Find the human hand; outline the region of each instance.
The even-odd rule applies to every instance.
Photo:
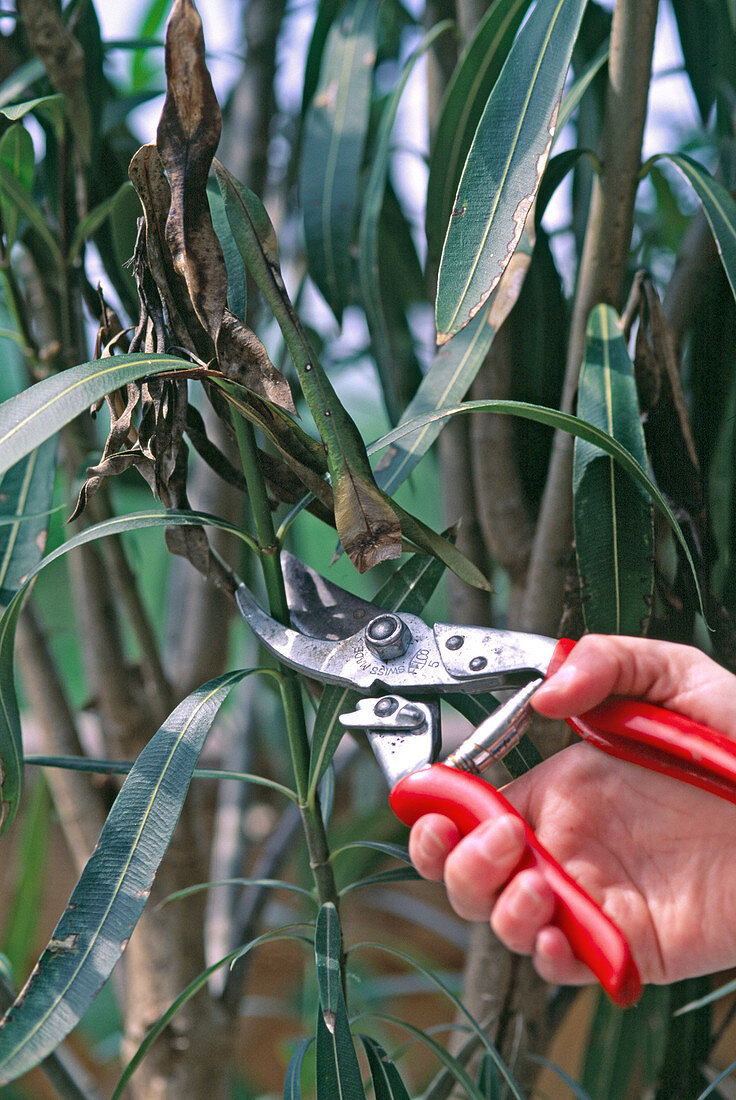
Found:
[[[736,806],[687,785],[607,756],[583,743],[570,747],[504,788],[504,793],[532,827],[541,843],[603,908],[627,937],[644,982],[663,983],[736,964],[736,860],[733,847],[736,836]],[[592,974],[575,958],[561,930],[549,924],[555,899],[541,874],[532,868],[512,876],[525,848],[522,823],[510,815],[481,825],[462,841],[455,826],[446,818],[428,814],[413,826],[409,851],[418,870],[427,878],[444,879],[453,908],[469,921],[490,919],[493,929],[511,950],[532,955],[538,972],[551,983],[592,982]],[[694,648],[650,640],[588,636],[577,645],[560,670],[537,691],[532,705],[551,718],[581,713],[613,694],[634,696],[679,712],[736,737],[736,678]]]

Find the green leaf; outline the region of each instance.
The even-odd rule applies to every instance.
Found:
[[[328,467],[332,483],[336,526],[344,549],[361,573],[381,561],[398,557],[401,552],[401,531],[394,506],[376,485],[362,438],[354,422],[340,402],[328,377],[314,354],[286,291],[280,269],[276,234],[261,200],[236,180],[216,159],[215,173],[223,195],[227,216],[236,242],[245,263],[265,297],[280,327],[298,374],[302,390],[327,452]]]
[[[499,280],[520,239],[528,213],[538,189],[550,149],[563,86],[586,0],[540,0],[515,40],[481,118],[462,175],[446,235],[440,267],[436,306],[437,342],[444,343],[464,327],[480,309]]]
[[[342,990],[341,947],[341,931],[336,906],[332,903],[325,903],[318,914],[315,933],[315,959],[320,1001],[317,1026],[316,1071],[318,1100],[364,1100],[364,1091]]]
[[[458,693],[449,693],[446,701],[476,727],[497,709],[500,704],[492,695],[483,694],[473,695]],[[524,774],[542,761],[541,755],[532,741],[527,735],[523,735],[518,744],[508,751],[501,762],[512,777],[516,778]]]
[[[323,1014],[327,1017],[328,1027],[333,1030],[339,1002],[342,997],[341,959],[342,943],[340,924],[336,906],[332,903],[325,903],[320,907],[315,930],[315,950],[316,970],[320,1001]]]
[[[331,27],[345,0],[319,0],[315,22],[307,53],[305,68],[301,114],[305,115],[314,95],[319,82],[319,78],[325,47]]]
[[[432,45],[440,34],[444,33],[453,25],[445,20],[432,28],[412,53],[403,68],[399,82],[383,108],[369,176],[363,197],[358,239],[358,266],[361,294],[389,415],[393,422],[397,421],[401,411],[397,391],[398,380],[402,365],[397,356],[390,324],[384,307],[379,266],[379,224],[390,160],[392,132],[401,98],[416,63]]]
[[[170,894],[161,902],[157,908],[175,901],[182,900],[191,896],[217,887],[237,885],[242,886],[256,886],[293,892],[314,902],[314,896],[312,892],[302,887],[284,880],[264,878],[228,878],[230,879],[218,880],[195,884]]]
[[[48,944],[24,989],[0,1022],[0,1084],[7,1084],[39,1063],[69,1033],[93,1001],[121,955],[145,905],[157,869],[177,823],[195,764],[217,712],[232,687],[249,673],[245,669],[221,676],[195,691],[175,709],[141,753],[113,805],[94,851]]]
[[[426,229],[429,257],[434,263],[438,262],[463,167],[480,119],[530,0],[496,0],[480,22],[448,86],[441,109],[431,152],[426,202]]]
[[[18,214],[26,218],[48,250],[59,275],[62,269],[63,259],[56,238],[47,224],[42,211],[30,193],[5,162],[0,161],[0,193],[4,207],[11,205],[15,208]]]
[[[555,127],[555,139],[563,131],[588,88],[602,67],[608,61],[610,50],[610,41],[606,40],[563,96]]]
[[[309,1048],[315,1040],[313,1036],[301,1040],[297,1045],[289,1061],[284,1081],[283,1096],[284,1100],[301,1100],[302,1095],[301,1088],[301,1074],[304,1057]]]
[[[486,1100],[479,1088],[472,1080],[460,1061],[427,1032],[405,1020],[384,1012],[376,1013],[364,1013],[363,1018],[371,1018],[391,1023],[399,1027],[425,1046],[452,1075],[464,1091],[461,1095],[467,1100]],[[517,1094],[520,1100],[522,1094]]]
[[[421,880],[421,876],[414,869],[395,868],[371,874],[351,882],[342,887],[339,892],[341,898],[357,889],[378,885],[389,885],[401,882],[417,881]]]
[[[25,593],[32,579],[45,567],[74,548],[104,536],[143,528],[207,524],[225,529],[255,548],[253,541],[236,526],[205,513],[152,511],[119,518],[115,517],[86,529],[67,541],[43,559],[27,577],[0,618],[0,833],[6,829],[15,815],[22,794],[23,780],[23,756],[21,727],[14,681],[14,650],[15,632]]]
[[[0,139],[0,163],[6,166],[22,187],[30,194],[33,182],[35,165],[35,155],[32,137],[25,127],[19,124],[9,126]],[[16,239],[19,221],[19,208],[4,196],[0,196],[0,206],[5,236],[5,248],[9,254]]]
[[[666,500],[636,459],[621,444],[606,433],[576,416],[545,407],[521,402],[490,399],[468,401],[412,420],[393,429],[369,447],[369,453],[373,453],[422,428],[432,420],[439,420],[462,413],[481,411],[517,415],[567,432],[576,437],[589,441],[614,458],[652,498],[665,515],[681,547],[690,569],[698,592],[701,613],[705,615],[697,571],[689,547],[678,522]]]
[[[127,775],[135,764],[131,762],[87,757],[31,754],[25,756],[25,763],[32,766],[60,768],[61,769],[110,775]],[[260,775],[217,768],[195,768],[193,777],[199,779],[231,780],[263,787],[281,794],[294,802],[298,800],[294,791],[275,781]],[[276,668],[261,667],[253,670],[279,680],[282,676]]]
[[[227,306],[236,316],[245,322],[247,305],[245,272],[243,261],[234,238],[228,221],[222,194],[214,181],[208,181],[207,194],[213,225],[221,245],[227,272],[228,289],[227,294]]]
[[[305,243],[310,273],[339,320],[350,299],[353,261],[350,252],[358,205],[358,185],[369,121],[373,66],[376,50],[376,21],[378,6],[374,0],[348,0],[339,18],[332,22],[323,51],[319,83],[304,120],[299,178],[299,189],[304,218]]]
[[[6,919],[2,941],[2,951],[11,964],[13,973],[17,975],[26,973],[32,964],[41,928],[44,910],[44,896],[49,867],[52,809],[48,787],[43,777],[39,776],[32,789],[27,810],[22,819],[18,844],[13,861],[12,883],[7,892]]]
[[[355,841],[347,843],[338,848],[334,849],[332,853],[333,858],[342,852],[356,848],[366,848],[377,851],[383,854],[391,856],[407,864],[411,863],[406,845],[398,845],[392,843],[368,840],[362,841]]]
[[[727,6],[720,0],[695,6],[685,0],[671,0],[676,20],[687,74],[690,80],[704,127],[708,126],[711,109],[720,92],[736,84],[736,35]]]
[[[367,1057],[373,1085],[375,1100],[409,1100],[409,1095],[402,1081],[399,1073],[395,1065],[383,1048],[376,1040],[369,1036],[361,1034],[359,1037],[363,1045]]]
[[[422,974],[452,1003],[458,1014],[466,1020],[479,1039],[483,1048],[488,1054],[504,1079],[511,1095],[518,1100],[524,1100],[523,1094],[511,1071],[506,1065],[477,1020],[439,975],[426,967],[417,960],[402,951],[384,944],[364,942],[353,946],[352,952],[366,947],[373,948],[403,961]],[[470,1091],[468,1095],[479,1096],[479,1092],[463,1069],[464,1081],[467,1080]],[[403,1021],[396,1021],[404,1026]],[[444,1062],[450,1067],[452,1063]]]
[[[439,348],[415,395],[403,415],[400,423],[404,424],[460,401],[465,395],[485,360],[496,332],[518,298],[532,254],[532,242],[525,231],[514,257],[488,303],[456,337]],[[392,448],[383,459],[377,474],[378,484],[388,493],[392,493],[407,478],[435,441],[444,426],[441,420],[432,419],[424,423],[421,429],[412,435],[410,444]]]
[[[672,164],[682,174],[692,187],[701,203],[714,237],[720,258],[733,293],[736,298],[736,203],[726,188],[716,180],[712,176],[704,167],[685,154],[660,154],[651,158],[642,170],[643,175],[650,165],[658,160],[665,160]]]
[[[25,105],[13,103],[26,92],[31,85],[46,77],[46,72],[42,63],[38,58],[34,58],[22,64],[12,72],[10,76],[0,83],[0,109],[5,114],[8,110],[13,111]],[[7,114],[6,117],[13,117]]]
[[[131,181],[125,181],[114,193],[106,198],[90,211],[77,225],[68,252],[68,262],[71,266],[76,262],[86,240],[95,234],[112,214],[121,199],[124,192],[134,191]]]
[[[20,103],[1,106],[0,111],[8,120],[15,122],[23,118],[26,114],[34,112],[48,119],[55,129],[57,138],[62,136],[65,118],[65,97],[61,94],[53,94],[47,96],[39,97]]]
[[[652,1015],[662,994],[668,996],[668,988],[645,987],[642,998],[635,1007],[625,1010],[615,1007],[602,993],[598,996],[585,1055],[581,1084],[591,1100],[623,1100],[630,1095],[628,1087],[633,1075],[644,1066],[644,1046]]]
[[[550,1070],[558,1076],[563,1083],[567,1086],[575,1100],[591,1100],[587,1092],[567,1073],[554,1063],[548,1059],[538,1055],[530,1053],[528,1056],[530,1060]]]
[[[44,379],[0,405],[0,475],[6,471],[64,426],[110,392],[128,382],[153,374],[191,368],[191,364],[175,356],[137,353],[120,355],[85,363]]]
[[[478,1083],[486,1100],[501,1100],[502,1094],[500,1081],[497,1069],[492,1059],[486,1053],[482,1060],[478,1075]]]
[[[654,534],[650,500],[615,461],[613,457],[580,437],[575,441],[573,479],[575,546],[583,599],[582,608],[588,632],[640,636],[650,612],[654,585]],[[645,470],[648,464],[634,372],[617,313],[609,306],[598,305],[590,312],[578,394],[578,415],[619,441]]]
[[[0,607],[6,607],[26,578],[41,559],[52,501],[57,444],[56,437],[52,437],[0,476],[0,518],[9,521],[0,525]]]
[[[256,947],[270,941],[284,939],[302,940],[311,946],[311,942],[304,937],[286,933],[289,928],[305,927],[302,923],[269,930],[247,944],[231,952],[208,967],[194,979],[190,983],[165,1011],[150,1029],[122,1073],[109,1100],[119,1100],[133,1074],[158,1036],[162,1033],[179,1010],[185,1004],[208,983],[211,976],[220,968],[228,964],[233,964]]]

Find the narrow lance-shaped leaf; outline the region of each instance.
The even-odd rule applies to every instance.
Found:
[[[586,0],[540,0],[515,40],[481,118],[462,175],[446,235],[440,267],[436,305],[437,343],[446,342],[470,321],[490,295],[519,242],[549,154],[563,86]]]
[[[23,752],[20,719],[14,680],[14,648],[15,632],[25,593],[30,582],[40,571],[72,549],[104,536],[147,527],[195,526],[205,524],[219,527],[232,533],[251,546],[253,541],[234,525],[203,513],[153,511],[104,521],[79,533],[44,558],[26,578],[0,618],[0,834],[6,829],[15,815],[22,794],[23,780]]]
[[[401,97],[415,65],[440,34],[445,33],[452,24],[446,21],[433,28],[413,52],[405,64],[398,84],[383,111],[369,176],[364,193],[358,240],[358,264],[362,299],[365,310],[388,411],[393,422],[397,421],[401,411],[396,394],[398,375],[402,365],[395,352],[391,329],[382,298],[379,268],[379,223],[389,165],[391,136]]]
[[[207,191],[213,225],[221,245],[227,273],[227,306],[243,322],[246,318],[247,295],[244,264],[232,236],[225,211],[223,198],[214,180],[208,182]]]
[[[302,108],[301,113],[305,115],[317,88],[324,51],[331,26],[345,0],[319,0],[315,21],[307,53],[303,84]]]
[[[317,1025],[316,1068],[318,1100],[363,1100],[364,1094],[359,1066],[351,1032],[342,986],[341,953],[342,949],[341,932],[337,909],[333,903],[325,903],[318,914],[315,932],[315,959],[320,1002]]]
[[[30,193],[33,183],[35,160],[33,140],[25,127],[18,123],[9,127],[0,139],[0,161],[12,174],[23,188]],[[0,192],[0,207],[5,237],[5,246],[8,254],[15,242],[19,221],[19,210],[17,205]]]
[[[370,1036],[360,1034],[360,1038],[368,1060],[374,1091],[375,1100],[409,1100],[409,1095],[402,1081],[397,1067],[380,1044]]]
[[[57,137],[62,137],[65,119],[65,100],[62,94],[53,94],[47,96],[39,97],[19,103],[8,104],[0,108],[0,113],[10,121],[18,121],[29,113],[36,113],[41,115],[54,125]],[[35,66],[41,63],[33,62],[34,70],[28,70],[28,76],[33,80],[37,79],[40,74],[35,72]]]
[[[215,160],[215,173],[223,194],[226,212],[234,237],[245,263],[265,297],[280,327],[298,374],[304,395],[326,449],[333,490],[336,526],[344,549],[361,573],[382,560],[398,557],[401,552],[401,528],[394,508],[375,483],[363,441],[353,421],[341,404],[325,372],[314,355],[286,291],[280,269],[276,235],[265,208],[256,196],[236,180],[219,162]]]
[[[175,356],[137,353],[115,356],[84,363],[47,378],[0,405],[0,475],[107,394],[127,383],[148,375],[191,368],[191,364]]]
[[[350,299],[353,264],[351,246],[358,205],[358,188],[369,118],[373,67],[376,52],[375,31],[378,6],[374,0],[350,0],[330,27],[323,53],[319,83],[305,117],[299,179],[300,198],[304,216],[304,235],[310,273],[339,320]]]
[[[461,173],[479,121],[530,0],[495,0],[480,22],[452,78],[445,95],[431,151],[426,204],[426,229],[429,255],[436,264],[439,260]]]
[[[490,399],[469,401],[415,419],[390,431],[368,449],[372,453],[421,428],[432,419],[442,419],[459,414],[480,411],[516,415],[565,431],[578,438],[585,439],[616,459],[638,485],[649,494],[666,517],[681,547],[693,577],[699,600],[701,613],[705,614],[703,599],[693,558],[679,523],[661,492],[636,459],[616,440],[607,433],[574,415],[561,412],[547,407],[516,401]]]
[[[123,785],[104,826],[97,845],[48,944],[21,993],[0,1023],[0,1085],[6,1085],[39,1063],[71,1031],[97,995],[124,950],[148,898],[153,880],[181,811],[196,760],[218,710],[231,688],[248,673],[243,670],[227,674],[199,688],[177,707],[146,746]]]
[[[6,163],[0,162],[0,193],[3,197],[4,203],[12,204],[20,214],[26,218],[48,250],[53,262],[60,272],[63,263],[61,253],[56,238],[47,223],[43,213],[31,194]]]
[[[221,132],[221,114],[206,64],[201,20],[192,0],[175,0],[166,35],[166,63],[167,93],[158,127],[156,143],[171,186],[171,206],[166,225],[166,239],[176,269],[186,280],[190,298],[201,323],[216,345],[226,299],[227,279],[222,250],[213,228],[206,191],[207,178]]]
[[[645,168],[658,160],[667,160],[682,174],[692,187],[701,203],[714,237],[719,255],[734,296],[736,297],[736,203],[726,188],[720,183],[701,165],[685,154],[661,154],[651,158]]]
[[[0,518],[8,521],[0,524],[0,606],[5,607],[41,559],[45,543],[49,513],[52,502],[54,475],[56,464],[56,438],[52,437],[0,477]]]
[[[533,242],[529,225],[525,230],[519,245],[487,304],[455,338],[439,347],[416,393],[403,415],[400,423],[406,423],[442,408],[454,405],[464,397],[483,364],[496,332],[518,299],[531,261]],[[391,446],[376,470],[377,483],[388,493],[393,493],[410,474],[438,437],[445,423],[441,420],[433,419],[424,422],[422,427],[400,446]]]
[[[298,1043],[290,1059],[284,1080],[283,1096],[284,1100],[301,1100],[302,1095],[301,1084],[302,1067],[305,1055],[311,1045],[314,1041],[314,1037],[308,1037]]]
[[[640,635],[650,611],[653,591],[653,526],[650,500],[612,458],[590,443],[579,438],[575,440],[573,480],[575,545],[582,593],[584,619],[588,630],[602,633]],[[599,305],[591,312],[586,333],[586,342],[578,395],[578,415],[616,439],[635,457],[643,469],[648,466],[633,368],[617,314],[610,306]]]
[[[131,185],[127,180],[116,192],[106,198],[87,214],[80,222],[76,228],[69,250],[67,259],[70,264],[74,264],[77,259],[85,241],[97,231],[112,214],[115,207],[120,200],[122,194],[127,190],[131,190]]]

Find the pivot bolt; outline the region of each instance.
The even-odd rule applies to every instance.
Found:
[[[411,633],[405,623],[397,615],[386,613],[376,617],[369,622],[365,628],[364,633],[366,644],[371,653],[382,661],[389,661],[401,657],[406,653],[411,641]]]

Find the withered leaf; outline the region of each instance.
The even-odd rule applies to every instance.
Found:
[[[166,235],[166,227],[171,208],[171,191],[157,147],[151,144],[140,147],[130,162],[129,176],[143,206],[145,221],[145,250],[139,259],[148,269],[162,301],[172,343],[193,352],[200,358],[208,362],[214,355],[214,344],[201,324],[190,299],[186,279],[175,270]],[[152,310],[153,306],[146,297],[145,302],[148,313],[155,320]]]
[[[274,404],[296,415],[296,409],[288,381],[272,363],[264,346],[256,334],[235,315],[226,308],[224,315],[217,346],[219,364],[224,375]]]
[[[205,50],[201,19],[192,0],[175,0],[167,29],[165,55],[167,91],[157,131],[157,146],[171,186],[171,204],[166,224],[166,238],[176,271],[184,277],[197,316],[216,345],[227,295],[227,277],[222,249],[213,227],[206,192],[207,177],[221,134],[221,115],[205,60]]]
[[[359,572],[363,573],[382,561],[393,559],[401,555],[402,549],[400,522],[387,498],[374,483],[369,482],[351,470],[348,476],[342,476],[334,486],[334,502],[336,526],[342,546]]]
[[[187,413],[187,423],[186,432],[195,450],[217,475],[243,492],[248,491],[244,476],[208,437],[204,420],[196,408],[189,406]],[[259,449],[259,463],[269,491],[277,501],[292,505],[304,497],[305,483],[285,460]],[[315,499],[306,504],[306,509],[329,525],[334,527],[333,509]],[[323,482],[324,488],[329,492],[329,486]]]

